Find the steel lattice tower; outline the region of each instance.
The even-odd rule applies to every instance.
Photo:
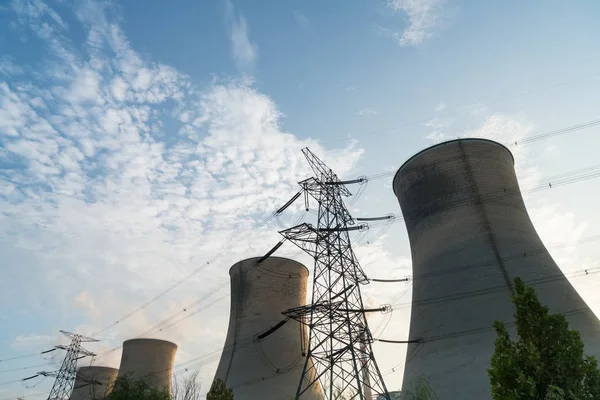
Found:
[[[59,331],[72,340],[68,346],[56,346],[56,348],[66,350],[66,354],[60,369],[61,370],[49,372],[40,372],[37,374],[49,377],[57,377],[48,396],[48,400],[66,400],[70,398],[76,378],[77,372],[77,361],[82,358],[88,356],[95,356],[95,354],[86,350],[81,347],[81,342],[96,342],[99,340],[81,335],[64,331]],[[95,383],[91,381],[87,383]]]
[[[305,223],[279,232],[315,259],[312,304],[284,311],[284,315],[309,326],[309,346],[301,379],[296,394],[296,400],[319,380],[327,399],[332,400],[337,390],[341,390],[352,399],[366,400],[370,393],[379,394],[386,399],[390,398],[372,351],[373,338],[368,326],[362,299],[360,285],[370,283],[358,262],[351,247],[349,231],[364,229],[366,225],[353,226],[355,222],[343,202],[343,198],[351,195],[345,184],[362,182],[361,180],[343,181],[307,148],[302,150],[316,176],[300,182],[305,194],[305,201],[308,202],[308,195],[312,196],[319,204],[317,227]]]

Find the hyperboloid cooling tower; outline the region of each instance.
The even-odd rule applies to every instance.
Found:
[[[113,384],[117,377],[118,369],[98,366],[90,366],[88,367],[82,367],[78,368],[73,391],[70,397],[70,400],[98,400],[103,399],[111,392]]]
[[[566,314],[571,327],[579,330],[586,345],[586,354],[600,355],[600,323],[562,273],[542,243],[527,213],[514,170],[514,160],[509,150],[496,142],[480,139],[463,139],[438,144],[415,155],[400,168],[393,181],[393,187],[400,204],[410,240],[413,268],[413,291],[410,338],[423,340],[409,345],[403,386],[410,385],[414,378],[426,378],[439,397],[444,400],[491,399],[489,379],[486,371],[490,366],[496,335],[492,327],[494,319],[509,323],[514,321],[514,307],[510,300],[514,278],[519,277],[534,287],[541,302],[549,307],[550,312]]]
[[[172,370],[175,356],[177,349],[177,345],[167,341],[155,339],[142,338],[138,339],[131,339],[124,342],[118,377],[129,376],[133,379],[147,379],[154,388],[161,389],[167,389],[170,394],[172,382]]]
[[[258,336],[268,331],[284,319],[282,312],[290,308],[306,304],[308,270],[301,264],[288,258],[270,257],[257,266],[258,257],[237,262],[229,271],[231,282],[231,300],[229,325],[226,340],[215,378],[219,378],[225,382],[227,386],[233,389],[236,400],[261,400],[275,398],[292,398],[296,393],[305,361],[302,351],[307,342],[306,329],[297,322],[289,321],[259,341]],[[313,390],[302,395],[303,400],[322,400],[320,387],[313,387]]]

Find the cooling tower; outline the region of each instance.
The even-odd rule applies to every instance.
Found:
[[[112,389],[112,386],[117,377],[118,370],[114,368],[95,366],[91,366],[87,367],[80,367],[77,371],[76,378],[73,391],[70,397],[70,400],[99,400],[103,399],[109,394]]]
[[[509,323],[514,321],[514,307],[510,300],[514,278],[518,276],[535,289],[541,302],[549,307],[551,313],[565,313],[571,327],[580,331],[586,345],[586,354],[599,355],[600,337],[599,321],[564,276],[542,243],[529,217],[521,195],[514,168],[514,160],[509,150],[496,142],[480,139],[462,139],[438,144],[415,155],[400,168],[393,181],[393,188],[401,207],[410,241],[413,267],[413,291],[410,337],[424,342],[409,344],[404,377],[403,390],[418,378],[426,378],[438,397],[445,400],[491,399],[491,391],[487,372],[494,349],[495,333],[492,327],[494,319]]]
[[[153,339],[142,338],[128,340],[123,343],[122,357],[119,370],[118,377],[130,376],[133,379],[147,379],[154,388],[161,389],[166,389],[171,393],[173,363],[177,349],[177,345],[168,341]]]
[[[293,260],[277,257],[270,257],[257,266],[258,257],[237,262],[229,271],[231,283],[231,301],[229,327],[223,351],[215,377],[224,381],[229,388],[233,389],[236,400],[260,400],[276,398],[286,399],[294,397],[299,384],[305,360],[302,351],[308,342],[305,328],[296,321],[290,321],[261,340],[257,340],[257,336],[266,332],[284,319],[282,312],[290,308],[306,304],[308,270],[301,264]],[[320,386],[302,395],[301,400],[322,400]]]

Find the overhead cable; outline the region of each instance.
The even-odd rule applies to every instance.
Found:
[[[507,147],[517,147],[519,144],[530,143],[545,139],[578,131],[600,125],[600,119],[594,119],[578,124],[569,126],[564,128],[526,137],[518,141],[513,141],[501,143]],[[439,165],[456,163],[460,161],[461,157],[449,155],[431,162],[427,165]],[[397,168],[393,170],[373,175],[368,177],[368,180],[372,181],[392,176],[396,174]],[[471,153],[468,157],[473,157],[486,154],[496,149],[486,149]],[[421,166],[415,165],[417,166],[407,166],[406,171],[414,170],[418,170]],[[475,140],[479,138],[471,138]]]
[[[451,116],[463,111],[467,111],[479,107],[479,102],[475,102],[476,105],[464,107],[450,111],[439,113],[429,117],[400,124],[393,127],[385,128],[373,131],[369,133],[359,134],[344,138],[336,139],[329,141],[323,143],[325,144],[332,144],[356,139],[357,137],[370,136],[388,132],[395,130],[429,122],[434,119],[444,117]],[[555,84],[524,92],[486,103],[490,105],[502,103],[515,99],[546,91],[555,88],[593,77],[600,76],[600,72],[595,73],[564,81]]]

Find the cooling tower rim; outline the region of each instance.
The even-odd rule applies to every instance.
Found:
[[[399,168],[395,174],[392,181],[393,190],[395,195],[397,195],[394,184],[400,173],[404,169],[413,161],[421,155],[438,148],[446,145],[455,143],[460,142],[483,142],[495,145],[503,149],[508,152],[511,157],[514,166],[515,161],[514,156],[510,150],[504,145],[496,141],[490,139],[480,138],[461,138],[459,139],[454,139],[438,143],[422,150],[407,159]]]
[[[266,259],[269,260],[277,260],[282,261],[293,264],[296,264],[301,267],[309,274],[310,270],[303,264],[302,263],[292,259],[284,257],[274,256],[270,256]],[[249,261],[255,261],[260,259],[263,257],[251,257],[239,261],[234,264],[233,265],[229,270],[229,275],[231,276],[235,268]]]
[[[170,345],[176,349],[178,348],[178,345],[172,342],[165,340],[161,339],[149,338],[132,338],[134,339],[129,339],[124,341],[123,343],[123,347],[124,347],[128,344],[133,343],[162,343]]]

